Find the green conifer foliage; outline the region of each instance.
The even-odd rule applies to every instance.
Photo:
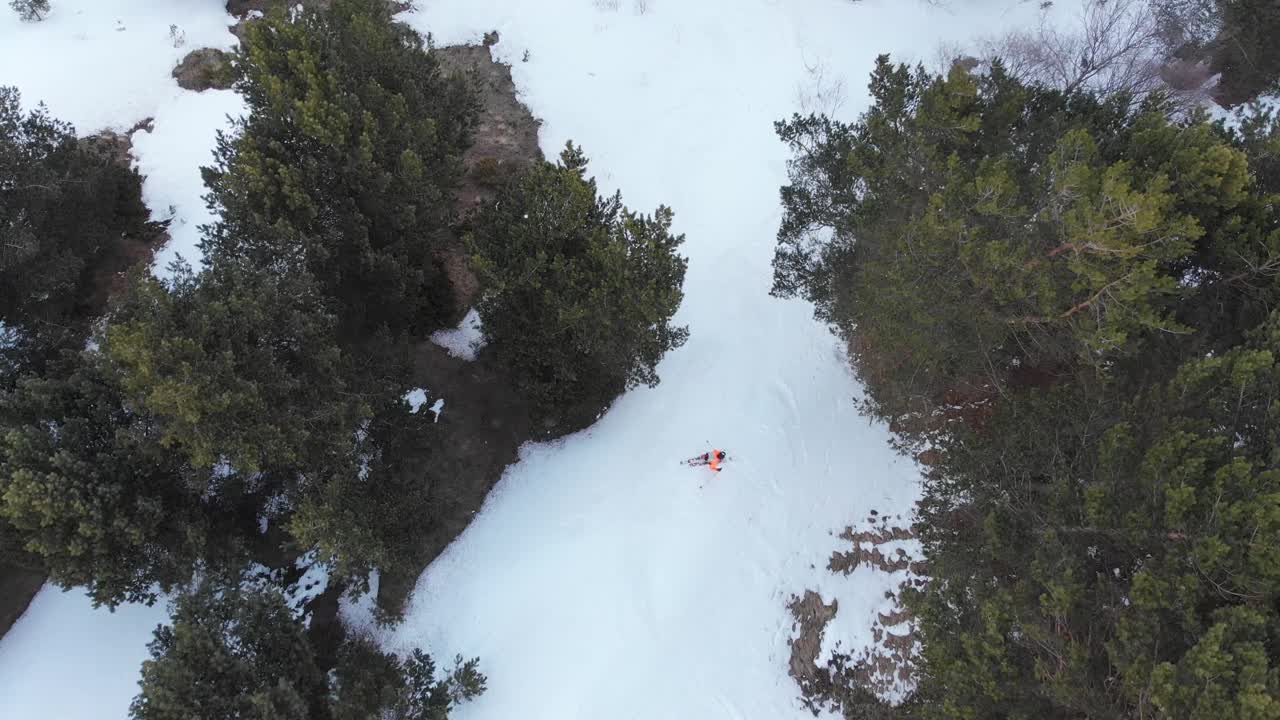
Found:
[[[928,443],[933,450],[916,527],[928,557],[930,585],[906,595],[923,644],[920,685],[912,711],[932,718],[1280,718],[1279,604],[1280,470],[1275,452],[1280,320],[1275,314],[1280,247],[1274,121],[1255,116],[1234,133],[1195,117],[1172,121],[1157,98],[1135,109],[1127,98],[1100,98],[1023,86],[996,66],[979,78],[957,69],[944,78],[882,61],[871,78],[875,105],[853,125],[810,116],[778,125],[796,153],[775,262],[775,293],[807,297],[849,343],[875,413],[895,420],[896,439],[907,448]]]
[[[195,717],[258,718],[277,720],[327,719],[326,684],[301,625],[276,591],[259,592],[205,585],[178,600],[172,626],[159,626],[149,647],[151,658],[142,664],[141,691],[129,709],[134,720],[184,720]]]
[[[478,661],[457,659],[453,671],[440,676],[432,659],[417,649],[404,661],[361,638],[346,639],[339,648],[336,666],[326,679],[304,627],[277,591],[205,582],[177,600],[172,626],[159,626],[149,647],[151,659],[143,663],[141,691],[130,706],[133,720],[187,720],[191,718],[253,718],[295,720],[446,720],[454,707],[483,693],[486,679],[477,669]]]
[[[328,9],[306,9],[293,21],[282,10],[249,27],[248,36],[233,60],[250,115],[237,122],[234,135],[219,139],[215,168],[205,171],[213,201],[223,214],[203,244],[210,263],[225,255],[264,267],[284,259],[302,262],[327,295],[336,299],[344,334],[360,336],[381,327],[418,333],[435,330],[454,313],[451,289],[437,254],[453,219],[453,192],[461,172],[460,155],[468,142],[476,111],[475,93],[460,77],[446,77],[416,32],[391,20],[389,6],[381,0],[335,0]]]
[[[189,486],[182,461],[161,446],[154,424],[131,409],[111,368],[97,358],[69,358],[72,370],[43,377],[26,376],[12,393],[0,394],[0,412],[10,423],[0,431],[0,515],[17,529],[24,549],[39,558],[63,587],[87,586],[96,603],[153,600],[156,585],[165,590],[185,581],[203,553],[211,528],[200,495]],[[231,543],[221,541],[215,555],[232,552]]]
[[[140,177],[96,146],[76,139],[73,128],[50,117],[42,106],[24,115],[17,90],[0,86],[0,332],[10,335],[9,342],[0,342],[0,387],[11,385],[20,370],[38,371],[64,347],[78,348],[87,332],[87,319],[101,310],[102,300],[94,283],[94,273],[119,250],[122,237],[138,235],[149,229],[148,214],[142,202]]]
[[[469,235],[475,268],[485,290],[478,307],[496,356],[513,370],[523,388],[537,405],[549,413],[554,406],[598,406],[611,400],[623,390],[640,384],[657,385],[656,365],[666,352],[683,344],[688,330],[669,324],[683,297],[682,287],[687,261],[676,253],[684,237],[671,235],[672,210],[660,206],[651,217],[632,213],[622,206],[620,194],[609,198],[598,197],[594,179],[586,179],[586,158],[570,143],[557,164],[544,163],[502,189],[496,200],[478,212]]]
[[[124,385],[140,406],[162,420],[162,442],[184,454],[195,467],[210,468],[222,462],[247,475],[279,467],[322,466],[349,448],[351,432],[366,412],[359,396],[348,392],[344,380],[349,362],[333,340],[335,321],[311,279],[303,272],[272,273],[221,262],[198,277],[180,267],[169,284],[139,276],[126,303],[115,313],[105,349],[124,372]]]
[[[787,208],[775,261],[775,293],[814,300],[819,317],[836,324],[862,359],[863,374],[904,366],[909,383],[897,383],[890,369],[869,389],[881,412],[894,416],[932,411],[948,395],[972,398],[998,393],[1030,374],[1085,366],[1101,374],[1155,342],[1193,334],[1188,321],[1204,322],[1206,343],[1232,336],[1234,324],[1189,314],[1189,298],[1238,294],[1245,281],[1280,255],[1271,206],[1250,180],[1244,154],[1206,125],[1173,126],[1152,103],[1131,111],[1125,98],[1106,99],[1025,87],[996,67],[979,79],[956,68],[946,79],[892,65],[883,57],[871,79],[874,107],[854,126],[810,116],[778,125],[781,136],[799,153],[782,197]],[[1257,315],[1276,294],[1268,288],[1239,310]]]

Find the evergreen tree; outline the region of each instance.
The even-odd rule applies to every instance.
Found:
[[[148,648],[152,657],[142,665],[141,693],[133,700],[129,713],[136,720],[187,720],[191,718],[256,718],[276,720],[321,720],[329,717],[326,700],[327,690],[324,676],[317,666],[303,627],[293,616],[277,591],[245,591],[205,584],[177,601],[172,626],[159,626]]]
[[[440,327],[454,312],[451,288],[438,255],[453,219],[453,192],[461,173],[460,154],[468,142],[478,103],[471,88],[459,77],[446,77],[418,34],[391,19],[389,5],[381,0],[335,0],[325,9],[306,9],[293,21],[281,10],[251,26],[233,61],[240,78],[235,88],[244,95],[250,114],[237,122],[235,135],[219,138],[215,167],[204,174],[221,217],[203,243],[209,263],[225,255],[264,268],[284,258],[300,261],[318,282],[325,296],[335,298],[344,337],[362,336],[384,326],[395,332],[425,333]]]
[[[891,65],[883,57],[872,77],[873,108],[853,127],[813,116],[778,125],[781,135],[799,154],[783,198],[786,210],[775,261],[775,293],[814,300],[819,317],[841,328],[868,379],[874,408],[884,416],[921,419],[944,405],[980,401],[1018,384],[1075,368],[1103,374],[1156,345],[1184,341],[1219,347],[1265,314],[1277,291],[1256,285],[1280,253],[1269,197],[1250,182],[1245,155],[1203,122],[1176,127],[1150,102],[1134,111],[1123,97],[1102,102],[1085,95],[1024,87],[995,66],[987,76],[973,77],[957,68],[946,79]],[[1230,308],[1236,317],[1203,314],[1213,306]],[[1218,299],[1194,308],[1193,297]],[[834,229],[828,238],[814,228]]]
[[[333,714],[334,720],[446,720],[452,708],[483,693],[486,679],[477,669],[478,661],[474,659],[464,662],[457,657],[454,672],[437,680],[435,662],[422,651],[416,649],[403,661],[379,651],[367,642],[357,639],[349,641],[343,646],[335,672]]]
[[[305,630],[277,591],[204,583],[177,600],[172,626],[159,626],[149,647],[151,659],[143,663],[141,691],[131,705],[131,717],[137,720],[208,718],[259,718],[275,720],[447,720],[450,709],[484,692],[485,678],[477,669],[478,661],[457,659],[454,671],[438,678],[433,660],[417,649],[405,660],[381,651],[363,639],[347,639],[339,648],[337,662],[327,680]]]
[[[41,21],[50,10],[50,4],[49,0],[10,0],[10,6],[20,17],[24,22]]]
[[[17,530],[20,543],[49,569],[52,579],[65,587],[87,586],[96,604],[155,600],[155,585],[166,591],[188,579],[211,541],[210,513],[219,501],[202,499],[181,461],[161,446],[155,424],[131,409],[110,366],[86,352],[87,357],[67,359],[71,369],[42,378],[28,376],[10,393],[0,394],[0,413],[8,423],[0,435],[0,516]],[[235,553],[230,542],[220,538],[212,542],[210,557]]]
[[[153,230],[141,199],[141,177],[92,144],[78,141],[71,126],[50,118],[43,107],[24,115],[17,90],[0,86],[0,335],[0,387],[11,386],[20,370],[37,371],[62,348],[82,346],[89,319],[102,309],[101,291],[94,286],[94,273],[120,253],[122,237],[138,237]]]
[[[1274,41],[1275,33],[1280,30],[1280,8],[1275,3],[1264,0],[1217,0],[1214,4],[1221,22],[1221,29],[1214,43],[1211,65],[1212,70],[1221,74],[1220,86],[1217,90],[1220,97],[1232,102],[1239,102],[1252,99],[1263,93],[1280,90],[1280,51]]]
[[[264,271],[230,262],[219,262],[198,277],[180,266],[167,286],[149,277],[138,277],[127,302],[113,315],[105,350],[123,372],[124,386],[136,403],[159,419],[164,444],[184,454],[195,467],[210,468],[222,464],[249,476],[283,468],[330,467],[349,458],[353,430],[368,412],[362,398],[345,384],[350,361],[334,343],[335,321],[306,272],[283,269]]]
[[[981,78],[956,70],[944,79],[881,61],[872,77],[873,109],[851,126],[812,116],[779,125],[796,152],[775,263],[775,293],[808,297],[849,342],[875,412],[890,419],[900,444],[934,448],[917,525],[933,577],[927,589],[907,594],[923,646],[916,713],[937,718],[1275,717],[1280,664],[1274,552],[1278,523],[1275,443],[1276,268],[1280,266],[1280,224],[1275,215],[1274,122],[1249,118],[1235,134],[1193,118],[1172,124],[1157,102],[1134,108],[1124,97],[1106,100],[1023,86],[995,67]]]
[[[637,215],[623,208],[620,193],[609,198],[598,197],[595,181],[585,177],[587,161],[580,150],[569,144],[557,164],[543,163],[501,189],[496,199],[477,213],[469,234],[474,266],[485,290],[478,307],[496,357],[512,370],[522,388],[543,412],[559,406],[597,408],[628,387],[657,384],[656,366],[665,353],[684,344],[688,330],[669,324],[682,299],[682,287],[687,262],[676,253],[684,237],[670,234],[673,212],[660,206],[652,216]]]
[[[334,573],[363,589],[372,570],[379,570],[383,577],[416,577],[428,560],[424,555],[423,538],[435,529],[437,519],[427,510],[432,507],[432,492],[443,472],[432,459],[438,428],[428,413],[411,414],[401,400],[375,414],[356,434],[356,470],[331,473],[313,483],[290,519],[290,531],[304,546],[313,546],[331,563]]]

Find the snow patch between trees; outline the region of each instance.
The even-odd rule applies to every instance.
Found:
[[[403,400],[409,405],[411,414],[418,414],[428,401],[429,395],[428,391],[424,388],[416,388],[409,391],[403,396]],[[444,409],[445,403],[444,398],[437,398],[434,402],[428,409],[434,416],[434,422],[438,423]]]
[[[475,360],[477,353],[485,345],[486,341],[484,336],[481,318],[475,309],[471,309],[460,323],[457,328],[438,331],[431,336],[431,341],[437,345],[447,350],[449,354],[464,360],[471,361]]]
[[[169,242],[154,255],[153,271],[158,277],[169,278],[168,265],[181,257],[198,271],[203,255],[199,247],[202,226],[216,220],[203,199],[207,192],[201,174],[201,166],[212,166],[217,132],[231,130],[231,119],[244,113],[244,102],[240,95],[230,90],[208,90],[200,93],[181,91],[167,104],[157,111],[151,132],[139,131],[133,134],[133,153],[138,171],[143,175],[143,200],[151,210],[153,220],[168,221]]]

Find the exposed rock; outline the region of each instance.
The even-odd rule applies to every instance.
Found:
[[[488,48],[500,40],[497,31],[485,34],[485,44],[443,47],[433,50],[446,72],[463,73],[471,79],[479,95],[480,109],[470,148],[464,153],[463,162],[466,170],[457,194],[457,211],[464,215],[486,200],[491,199],[500,183],[543,158],[537,141],[540,123],[517,97],[510,66],[495,61]],[[472,306],[479,284],[468,266],[466,256],[460,247],[444,250],[441,258],[455,290],[455,299],[460,314],[456,321]]]
[[[542,159],[538,138],[539,122],[518,98],[509,66],[493,60],[489,47],[499,39],[495,31],[485,36],[486,45],[467,45],[440,48],[433,50],[446,72],[463,73],[469,77],[477,89],[481,107],[471,146],[463,157],[467,172],[459,192],[459,210],[466,211],[493,195],[493,190],[505,178]]]
[[[199,92],[210,89],[229,89],[233,83],[233,75],[229,55],[222,50],[211,48],[204,48],[191,51],[175,68],[172,74],[182,88]]]
[[[108,157],[115,163],[126,168],[132,167],[132,134],[140,130],[151,132],[153,119],[148,118],[141,121],[124,133],[119,133],[109,130],[104,130],[94,135],[86,136],[78,139],[82,146],[102,153]]]
[[[817,663],[826,626],[838,612],[838,602],[834,600],[830,605],[823,603],[821,596],[811,590],[806,590],[803,597],[793,597],[788,607],[799,630],[798,635],[788,641],[791,649],[789,663],[789,674],[800,686],[803,694],[808,698],[818,689],[814,686],[820,682],[820,668]]]

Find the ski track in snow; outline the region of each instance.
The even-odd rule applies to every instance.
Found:
[[[444,662],[454,654],[480,655],[490,690],[456,712],[456,718],[806,718],[786,671],[792,625],[786,601],[809,587],[841,602],[838,620],[843,648],[869,644],[871,621],[896,579],[860,567],[845,578],[824,571],[828,556],[847,545],[834,536],[871,510],[907,516],[919,490],[915,465],[889,451],[886,430],[857,415],[852,398],[860,394],[837,342],[803,304],[767,296],[787,151],[772,133],[773,123],[806,106],[852,119],[867,106],[866,79],[877,53],[929,62],[939,41],[958,42],[1036,19],[1036,4],[1008,0],[970,0],[946,9],[906,0],[420,0],[420,11],[403,17],[442,44],[479,40],[483,32],[499,29],[498,58],[511,63],[517,85],[542,126],[542,147],[553,158],[568,138],[584,146],[604,193],[619,188],[634,211],[672,205],[690,263],[679,322],[690,325],[692,339],[660,365],[661,386],[628,393],[593,428],[557,443],[526,446],[468,530],[421,578],[404,623],[381,636],[389,648],[426,647]],[[180,91],[168,73],[190,48],[232,46],[221,0],[58,0],[44,23],[22,24],[0,7],[0,83],[18,85],[28,106],[42,100],[83,134],[156,118],[155,131],[134,136],[152,216],[163,220],[174,205],[173,244],[158,258],[198,260],[197,226],[207,221],[197,167],[208,162],[215,132],[241,107],[235,94]],[[81,593],[45,588],[0,645],[0,717],[125,718],[152,628],[168,618],[162,605],[94,611]],[[715,443],[734,457],[719,476],[678,463]],[[342,604],[349,619],[369,623],[366,602]],[[180,24],[187,44],[175,49],[167,36],[170,23]]]

